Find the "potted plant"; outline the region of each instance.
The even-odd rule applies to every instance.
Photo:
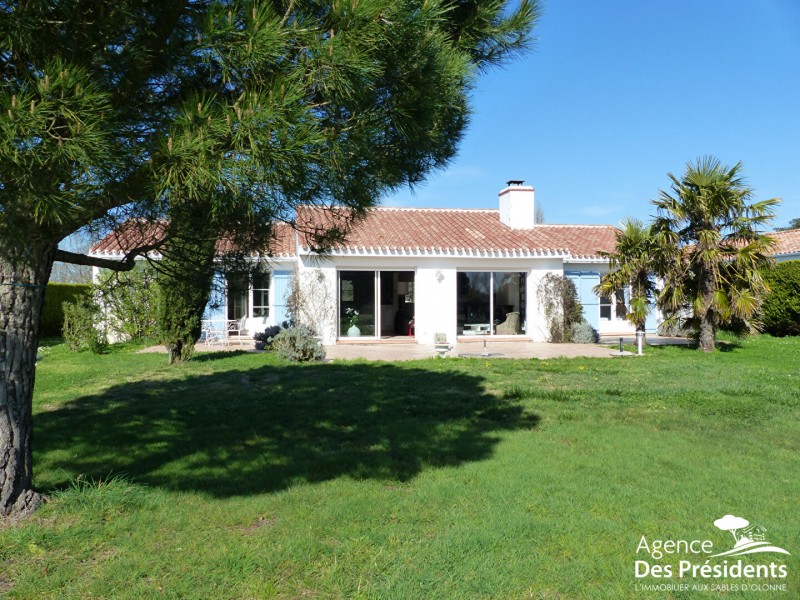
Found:
[[[357,325],[359,320],[359,311],[351,307],[346,309],[346,316],[348,327],[347,331],[347,335],[351,337],[356,337],[361,335],[361,332]]]

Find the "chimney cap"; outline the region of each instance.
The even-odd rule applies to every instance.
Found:
[[[507,186],[520,186],[524,184],[524,180],[508,180],[507,182]]]

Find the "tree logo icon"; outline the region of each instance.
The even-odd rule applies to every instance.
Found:
[[[738,556],[755,553],[770,552],[791,555],[788,551],[768,543],[765,537],[766,529],[758,524],[751,525],[749,521],[743,518],[728,514],[714,521],[714,525],[719,529],[725,531],[730,531],[734,539],[735,544],[732,550],[716,554],[712,556]]]

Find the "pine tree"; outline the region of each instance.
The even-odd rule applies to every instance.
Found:
[[[0,500],[0,515],[26,514],[40,502],[32,487],[31,404],[42,299],[54,259],[119,269],[132,267],[134,256],[154,247],[146,241],[119,264],[56,251],[59,240],[99,220],[109,227],[130,216],[148,219],[170,216],[174,206],[203,204],[214,227],[253,227],[274,219],[291,220],[296,203],[345,203],[360,213],[395,186],[416,183],[452,158],[469,118],[468,97],[477,73],[524,50],[539,9],[535,0],[523,0],[511,11],[506,0],[277,0],[265,1],[30,0],[0,3],[0,178]]]

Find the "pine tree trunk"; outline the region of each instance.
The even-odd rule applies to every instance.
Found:
[[[56,249],[55,245],[29,243],[26,247],[0,248],[0,516],[24,516],[36,509],[41,502],[41,496],[34,491],[32,485],[32,403],[41,314],[44,294]]]
[[[183,342],[179,340],[171,343],[166,343],[167,352],[168,356],[168,364],[172,365],[183,361]]]

